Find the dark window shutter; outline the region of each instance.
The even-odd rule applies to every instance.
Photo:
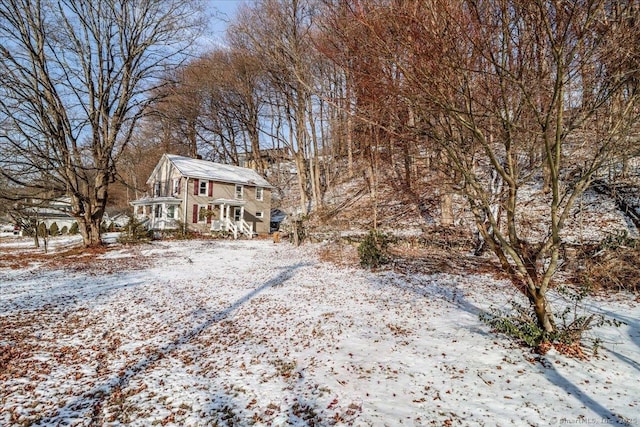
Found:
[[[199,205],[195,204],[193,206],[193,212],[192,221],[193,223],[197,223],[198,221],[198,206]]]
[[[208,183],[208,196],[211,197],[213,196],[213,183],[214,182],[210,181]]]
[[[211,224],[212,220],[212,216],[211,213],[212,209],[212,205],[208,205],[207,208],[208,211],[207,216],[207,224]]]
[[[194,179],[194,195],[198,195],[199,193],[199,181],[198,179]]]

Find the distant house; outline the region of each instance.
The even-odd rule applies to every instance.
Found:
[[[263,165],[267,167],[286,162],[291,160],[291,153],[287,146],[282,148],[276,148],[262,149],[258,152],[258,156]],[[255,157],[252,152],[239,154],[238,160],[240,164],[247,168],[256,169],[257,167]]]
[[[287,216],[285,212],[279,209],[272,209],[271,212],[270,226],[270,230],[273,232],[281,230],[280,229],[280,225],[282,222]]]
[[[44,223],[48,229],[55,222],[59,230],[65,228],[69,229],[78,221],[70,214],[71,208],[71,199],[68,197],[61,197],[51,200],[31,199],[27,201],[27,208],[24,209],[24,214],[33,219],[39,223]]]
[[[131,203],[137,219],[145,222],[150,229],[159,231],[175,229],[181,226],[193,231],[204,232],[227,231],[237,238],[240,234],[251,238],[255,233],[266,234],[270,231],[271,192],[272,186],[254,170],[175,155],[164,154],[146,182],[152,194]]]
[[[116,230],[120,230],[125,228],[129,222],[129,216],[125,213],[121,212],[117,212],[110,215],[107,212],[103,217],[103,223],[107,226]]]

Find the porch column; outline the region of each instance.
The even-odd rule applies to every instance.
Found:
[[[224,221],[224,203],[220,203],[217,205],[219,209],[219,223],[220,223],[219,227],[219,231],[223,231],[225,230]]]

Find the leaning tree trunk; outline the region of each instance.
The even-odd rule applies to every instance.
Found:
[[[511,245],[504,240],[500,240],[496,238],[497,227],[491,230],[495,231],[490,233],[481,209],[473,209],[479,233],[482,238],[498,258],[503,270],[507,273],[515,288],[526,296],[533,310],[539,327],[547,333],[552,333],[556,331],[553,312],[546,295],[549,280],[555,269],[555,261],[547,267],[547,271],[539,271],[537,265],[537,256],[531,253],[531,248],[522,242],[518,245]],[[493,225],[495,225],[495,217],[489,213],[489,219],[493,219]],[[514,265],[508,260],[512,259]]]
[[[556,329],[553,313],[545,292],[540,292],[539,288],[532,292],[528,292],[527,296],[535,313],[538,324],[539,327],[547,333],[553,333]]]

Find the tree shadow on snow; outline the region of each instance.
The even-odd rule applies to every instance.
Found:
[[[610,319],[614,319],[628,326],[628,336],[633,344],[634,343],[638,349],[637,355],[640,355],[640,320],[618,313],[607,310],[605,310],[598,306],[593,304],[589,304],[588,307],[591,312],[599,313]],[[609,343],[605,342],[604,347],[607,351],[622,361],[634,368],[640,371],[640,363],[634,360],[627,355],[623,355],[609,347],[615,343]]]
[[[614,350],[607,348],[606,350],[614,356],[623,362],[634,368],[639,371],[640,371],[640,363]]]
[[[58,312],[70,307],[75,309],[78,304],[86,300],[94,300],[113,293],[121,289],[146,284],[141,273],[134,272],[125,274],[104,276],[76,275],[69,276],[67,272],[61,270],[59,274],[51,276],[44,285],[31,288],[27,291],[20,292],[13,296],[9,295],[3,302],[3,314],[9,314],[26,310],[37,310],[54,307]]]
[[[620,425],[625,426],[630,424],[589,396],[576,385],[557,371],[552,362],[545,361],[543,373],[546,378],[550,383],[563,390],[568,394],[573,396],[583,404],[588,409],[595,413],[598,417],[598,421],[610,425]],[[568,422],[576,422],[576,419],[567,419]],[[563,423],[562,419],[558,422]]]
[[[400,289],[405,290],[429,300],[439,300],[446,304],[470,314],[473,318],[478,319],[481,314],[486,314],[487,311],[479,307],[465,297],[463,286],[456,281],[455,276],[447,275],[443,278],[438,275],[421,277],[394,273],[393,271],[381,276],[375,276],[372,280],[372,284],[381,289],[391,286]],[[466,327],[472,332],[485,336],[489,336],[489,333],[479,327]]]
[[[255,288],[225,309],[212,313],[208,319],[171,342],[161,347],[133,365],[121,370],[119,375],[114,375],[59,409],[56,415],[40,420],[39,425],[57,425],[65,422],[66,418],[73,417],[83,414],[95,413],[103,401],[107,401],[113,393],[127,387],[132,379],[143,372],[154,363],[160,360],[170,353],[191,341],[207,329],[225,319],[244,304],[262,292],[272,287],[279,286],[293,277],[296,270],[312,264],[306,263],[297,263],[284,269],[276,276]],[[97,422],[100,420],[92,420]]]

